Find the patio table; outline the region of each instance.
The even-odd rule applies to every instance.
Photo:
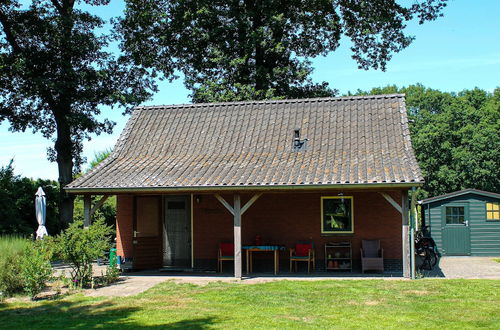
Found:
[[[284,246],[276,245],[248,245],[246,246],[242,246],[242,249],[246,250],[246,273],[253,272],[253,255],[252,257],[253,252],[273,252],[274,256],[274,274],[276,275],[279,270],[279,251],[283,251],[286,249]]]

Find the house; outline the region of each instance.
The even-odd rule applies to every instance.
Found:
[[[428,226],[431,235],[435,241],[439,252],[442,255],[500,256],[500,212],[499,208],[500,194],[473,189],[467,189],[426,199],[420,201],[423,223]]]
[[[242,245],[253,245],[257,235],[264,244],[289,247],[300,241],[314,241],[317,269],[326,269],[325,243],[350,243],[352,264],[359,265],[361,241],[365,239],[378,239],[384,251],[385,270],[401,271],[409,277],[408,190],[424,182],[411,146],[404,95],[387,95],[268,101],[259,101],[138,107],[134,110],[111,155],[97,167],[65,187],[67,192],[84,196],[85,217],[88,224],[95,206],[91,205],[91,195],[117,195],[117,255],[133,260],[133,268],[140,269],[166,266],[194,269],[216,269],[218,244],[222,242],[234,242],[234,273],[241,278],[245,263],[245,251],[241,250]],[[287,252],[278,252],[281,259],[287,261]],[[263,256],[261,261],[264,265],[268,260]]]

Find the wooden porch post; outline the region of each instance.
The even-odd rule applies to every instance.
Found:
[[[391,196],[383,192],[379,192],[389,203],[401,213],[402,217],[402,250],[403,272],[403,276],[409,279],[411,275],[410,266],[412,258],[413,258],[410,252],[410,242],[409,220],[408,195],[408,191],[402,191],[402,200],[401,205],[394,201]],[[413,244],[412,240],[411,244]]]
[[[84,201],[84,227],[86,228],[90,226],[91,224],[91,195],[84,195],[83,199]]]
[[[402,211],[402,242],[403,276],[409,278],[411,273],[410,270],[410,251],[409,230],[409,226],[408,191],[402,191],[402,203],[401,207]]]
[[[234,197],[234,208],[233,206],[234,212],[234,270],[236,278],[242,278],[242,268],[241,245],[241,215],[240,198],[240,194],[235,194]]]
[[[234,203],[232,207],[224,198],[222,198],[219,194],[215,194],[215,196],[234,217],[234,264],[235,278],[242,279],[242,268],[241,245],[241,220],[242,216],[249,208],[263,193],[258,193],[253,196],[242,208],[241,205],[241,199],[239,194],[234,194]]]

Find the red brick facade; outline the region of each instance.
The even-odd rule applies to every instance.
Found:
[[[265,193],[242,215],[242,244],[252,244],[256,235],[260,235],[264,243],[284,245],[291,248],[297,241],[312,240],[315,244],[318,261],[324,259],[324,243],[348,239],[352,241],[353,259],[360,259],[360,245],[362,239],[380,239],[387,259],[402,259],[402,225],[401,214],[377,192],[353,192],[343,191],[345,196],[353,196],[354,214],[354,234],[326,235],[321,233],[321,196],[337,196],[338,191],[318,193],[299,192],[287,193]],[[193,251],[195,268],[206,266],[206,260],[213,260],[214,268],[217,257],[217,249],[219,242],[233,242],[233,217],[213,195],[194,194],[193,207]],[[133,198],[129,196],[118,196],[117,227],[117,246],[119,255],[130,257],[133,249],[132,240]],[[395,201],[401,204],[401,191],[389,192]],[[250,194],[242,195],[242,206],[252,195]],[[232,195],[222,195],[232,205]]]

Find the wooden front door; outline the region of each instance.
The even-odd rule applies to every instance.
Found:
[[[467,203],[450,203],[442,206],[441,212],[442,216],[442,252],[446,255],[470,255],[470,245],[469,208]]]
[[[191,221],[190,196],[166,196],[164,199],[164,206],[165,214],[163,222],[163,265],[168,267],[191,268]]]
[[[161,239],[162,235],[161,230],[161,196],[137,196],[135,199],[135,205],[133,241],[133,269],[143,269],[160,268],[162,263],[161,260],[161,248],[162,244]]]

